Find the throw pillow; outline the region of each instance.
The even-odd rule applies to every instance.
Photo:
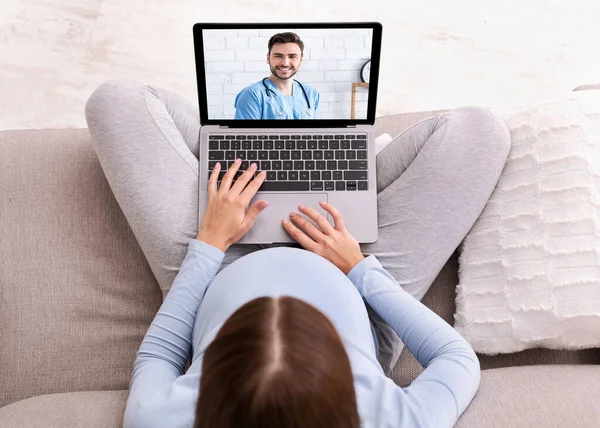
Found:
[[[555,349],[578,349],[600,347],[600,93],[596,91],[574,93],[565,98],[539,104],[510,113],[501,113],[512,136],[512,148],[499,181],[480,217],[462,243],[456,301],[455,327],[477,352],[485,354],[510,353],[536,347]]]

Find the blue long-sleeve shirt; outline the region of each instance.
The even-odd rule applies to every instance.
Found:
[[[480,379],[479,361],[469,344],[448,324],[420,302],[404,291],[373,255],[360,262],[346,275],[324,258],[302,249],[286,247],[271,248],[254,252],[237,260],[217,274],[224,256],[221,250],[198,240],[191,240],[187,255],[173,284],[143,340],[135,361],[124,418],[124,428],[173,427],[193,427],[203,354],[223,323],[239,307],[256,297],[288,295],[301,299],[317,307],[332,321],[344,343],[352,368],[359,412],[363,426],[368,428],[399,427],[452,427],[477,392]],[[378,360],[365,301],[391,326],[425,369],[407,388],[401,388],[385,376]],[[188,370],[183,373],[190,354],[192,363]]]

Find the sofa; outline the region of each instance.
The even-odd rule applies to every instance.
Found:
[[[0,362],[0,428],[44,427],[109,428],[121,426],[133,361],[145,333],[161,303],[161,293],[139,246],[106,181],[86,129],[41,130],[0,131]],[[475,397],[456,425],[462,428],[525,427],[600,427],[600,348],[572,351],[541,349],[532,349],[512,354],[479,355],[482,370],[481,385]],[[458,281],[458,256],[456,252],[444,267],[422,301],[452,325],[455,309],[455,294]],[[437,112],[418,112],[381,117],[376,120],[376,135],[396,135],[414,123]],[[405,349],[393,373],[394,382],[407,386],[422,370],[415,358]]]

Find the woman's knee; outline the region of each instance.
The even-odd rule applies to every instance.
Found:
[[[110,79],[100,84],[92,93],[88,99],[85,106],[85,114],[88,124],[99,115],[103,115],[107,113],[115,114],[116,110],[123,104],[122,100],[127,99],[133,99],[133,95],[143,86],[134,80],[128,79]]]
[[[471,137],[463,140],[465,144],[484,144],[486,148],[489,152],[506,159],[510,150],[511,144],[511,137],[507,126],[502,117],[489,108],[477,106],[469,106],[457,108],[443,115],[448,121],[448,126],[452,126],[461,135],[468,135]]]

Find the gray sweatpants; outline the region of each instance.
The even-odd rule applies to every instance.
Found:
[[[482,211],[498,180],[510,149],[510,135],[504,122],[487,108],[467,107],[422,120],[398,136],[378,154],[376,162],[378,202],[379,238],[376,243],[360,245],[364,255],[374,254],[386,269],[408,293],[420,301],[443,266],[467,234]],[[85,113],[92,141],[109,184],[165,296],[173,281],[185,256],[189,241],[196,237],[199,225],[198,202],[198,139],[200,126],[198,110],[184,98],[169,91],[128,80],[111,80],[99,85],[86,104]],[[379,348],[379,360],[386,374],[391,373],[403,347],[399,337],[368,307]],[[269,245],[233,245],[226,253],[222,268],[244,255]]]

